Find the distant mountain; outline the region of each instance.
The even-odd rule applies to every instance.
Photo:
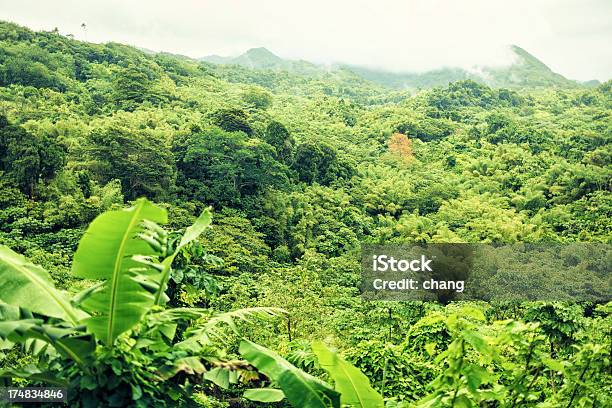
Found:
[[[542,62],[522,48],[514,45],[510,48],[514,55],[514,62],[507,66],[498,67],[476,66],[469,70],[461,68],[446,68],[420,73],[395,73],[354,66],[346,66],[364,78],[376,83],[392,88],[427,88],[440,85],[445,85],[449,82],[465,79],[471,79],[495,87],[549,87],[572,88],[580,86],[578,82],[570,80],[554,72]]]
[[[225,57],[217,55],[211,55],[200,58],[199,60],[216,64],[231,64],[233,59],[232,57]]]
[[[402,89],[430,88],[435,86],[446,85],[450,82],[467,79],[471,79],[495,87],[508,87],[512,88],[533,87],[548,87],[571,88],[582,86],[596,86],[596,81],[589,81],[582,83],[568,79],[554,72],[541,61],[520,47],[514,45],[510,47],[514,55],[514,62],[508,66],[498,67],[476,66],[469,70],[461,68],[448,67],[424,72],[393,72],[353,65],[343,64],[335,64],[331,69],[349,70],[364,79],[389,88]],[[263,69],[289,71],[297,73],[310,75],[327,71],[331,68],[304,61],[294,61],[281,58],[265,48],[252,48],[238,57],[224,57],[213,55],[201,58],[200,60],[216,64],[232,64],[254,69]]]
[[[422,73],[399,73],[380,70],[364,67],[352,65],[343,65],[343,67],[350,70],[365,79],[378,84],[389,88],[400,89],[429,88],[442,85],[446,85],[450,82],[467,79],[473,79],[473,75],[471,75],[465,70],[458,68],[445,68],[429,71]]]
[[[216,64],[237,65],[253,69],[264,69],[290,71],[305,74],[312,74],[321,70],[321,67],[309,62],[301,60],[297,61],[282,59],[264,47],[250,49],[243,54],[236,57],[225,57],[216,55],[212,55],[201,58],[199,60]]]
[[[582,85],[588,88],[595,88],[601,85],[602,83],[598,80],[588,80],[590,81],[585,81],[581,82]]]
[[[285,61],[268,50],[263,47],[258,48],[253,48],[238,57],[225,57],[217,55],[212,55],[201,58],[199,60],[219,64],[228,64],[245,66],[245,67],[257,69],[262,69],[279,68],[288,64],[289,64],[289,61]]]
[[[561,75],[554,72],[542,62],[532,55],[520,47],[514,45],[510,48],[514,52],[517,61],[508,67],[496,68],[484,68],[485,77],[484,79],[494,86],[547,86],[570,87],[575,87],[579,85],[576,81],[569,80]]]

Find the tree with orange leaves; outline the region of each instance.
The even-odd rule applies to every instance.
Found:
[[[388,142],[388,148],[389,152],[396,156],[406,163],[410,162],[414,158],[412,147],[412,141],[405,135],[401,133],[394,133],[390,138]]]

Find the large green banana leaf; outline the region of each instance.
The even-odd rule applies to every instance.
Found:
[[[40,382],[46,385],[53,385],[61,387],[67,387],[69,384],[65,381],[58,378],[56,374],[48,372],[42,372],[39,368],[34,365],[29,365],[21,368],[0,368],[0,378],[6,378],[10,379],[15,378],[24,378],[34,382]]]
[[[155,304],[158,305],[161,303],[171,271],[171,266],[174,259],[183,248],[198,237],[208,228],[209,228],[212,220],[211,208],[209,207],[203,211],[194,224],[187,228],[179,243],[173,254],[167,257],[162,263],[163,267],[160,286],[155,298]]]
[[[368,379],[360,370],[343,360],[337,353],[330,350],[320,341],[314,341],[312,344],[312,349],[316,356],[321,367],[327,371],[334,382],[336,390],[341,393],[341,404],[350,406],[356,408],[380,408],[384,407],[384,402],[382,397],[377,391],[372,388]]]
[[[108,211],[98,216],[89,226],[80,242],[74,257],[72,271],[75,276],[87,279],[101,280],[105,282],[79,303],[82,308],[93,315],[85,320],[87,329],[108,345],[112,345],[117,336],[133,327],[153,305],[157,287],[151,288],[151,283],[156,275],[159,280],[159,271],[149,264],[137,261],[138,257],[155,257],[160,255],[160,251],[155,249],[149,240],[141,239],[142,236],[156,234],[146,226],[167,222],[167,214],[165,210],[154,205],[145,199],[139,199],[133,207],[124,210]]]
[[[331,407],[336,408],[340,408],[340,394],[332,389],[329,385],[297,368],[274,352],[247,340],[243,340],[240,345],[239,351],[245,358],[251,364],[268,377],[281,388],[287,399],[295,408],[327,408]]]
[[[284,393],[280,390],[271,388],[261,388],[257,389],[247,389],[243,394],[243,398],[247,399],[251,401],[270,403],[271,402],[278,402],[284,399],[285,397]]]
[[[0,301],[13,306],[26,308],[31,311],[43,315],[62,319],[76,325],[79,319],[79,314],[61,292],[56,289],[48,272],[41,267],[30,262],[24,257],[5,246],[0,246]]]
[[[59,325],[44,324],[42,319],[36,319],[28,310],[0,303],[0,340],[23,344],[29,352],[35,355],[46,350],[46,345],[51,345],[58,352],[68,358],[72,359],[79,364],[84,364],[85,360],[96,348],[91,334],[83,333],[84,327],[65,326]]]

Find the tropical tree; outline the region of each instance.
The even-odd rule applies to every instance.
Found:
[[[273,121],[268,124],[262,138],[269,144],[275,148],[276,152],[276,156],[282,163],[290,164],[292,160],[295,142],[294,138],[290,134],[286,128],[281,122]]]
[[[63,167],[65,159],[65,150],[61,145],[51,138],[46,136],[38,137],[19,126],[10,124],[5,116],[0,115],[0,171],[4,171],[8,177],[14,180],[24,193],[32,197],[39,182],[52,179],[56,172]]]
[[[258,138],[248,138],[245,133],[224,131],[215,127],[176,139],[173,148],[179,172],[178,184],[189,197],[218,205],[239,205],[241,199],[258,194],[268,187],[282,187],[288,184],[287,167],[276,160],[274,148]]]
[[[173,189],[176,172],[170,150],[166,145],[165,134],[157,130],[147,129],[133,130],[126,122],[132,120],[128,113],[115,117],[110,125],[93,129],[88,136],[85,148],[85,155],[89,160],[86,165],[99,183],[106,183],[114,179],[120,179],[124,196],[129,200],[142,196],[157,198],[165,197]]]
[[[243,132],[248,135],[252,135],[254,131],[249,123],[249,118],[247,113],[240,109],[232,108],[228,109],[220,109],[213,114],[213,122],[222,129],[228,132]]]

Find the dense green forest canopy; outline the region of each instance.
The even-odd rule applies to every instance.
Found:
[[[549,406],[569,406],[580,398],[580,407],[610,404],[609,337],[610,305],[523,304],[512,307],[478,304],[461,313],[460,305],[412,304],[364,302],[358,295],[360,243],[447,242],[611,242],[612,82],[589,89],[581,87],[495,88],[467,79],[416,92],[389,90],[344,68],[324,73],[220,65],[163,53],[151,54],[126,45],[82,43],[54,32],[35,32],[8,22],[0,23],[0,242],[48,270],[57,287],[73,294],[91,284],[71,274],[72,257],[87,225],[104,211],[118,209],[143,196],[167,210],[169,230],[185,229],[210,204],[214,211],[213,227],[178,256],[167,293],[173,306],[206,308],[219,313],[246,307],[282,307],[289,313],[287,321],[247,328],[248,337],[279,351],[294,364],[313,375],[323,375],[307,340],[320,339],[340,349],[389,401],[416,401],[429,395],[433,401],[469,406],[497,398],[506,406],[551,401]],[[215,383],[199,384],[200,390],[220,400],[238,393],[223,394]],[[493,384],[520,384],[503,395],[478,393]],[[163,400],[167,390],[146,389],[144,403]],[[502,358],[514,359],[500,381],[494,369]],[[27,358],[12,349],[5,361]],[[131,377],[122,385],[135,387],[139,380]],[[518,319],[505,328],[496,320]],[[244,342],[240,353],[256,353]],[[533,348],[543,351],[530,361]],[[227,353],[238,353],[236,343]]]

